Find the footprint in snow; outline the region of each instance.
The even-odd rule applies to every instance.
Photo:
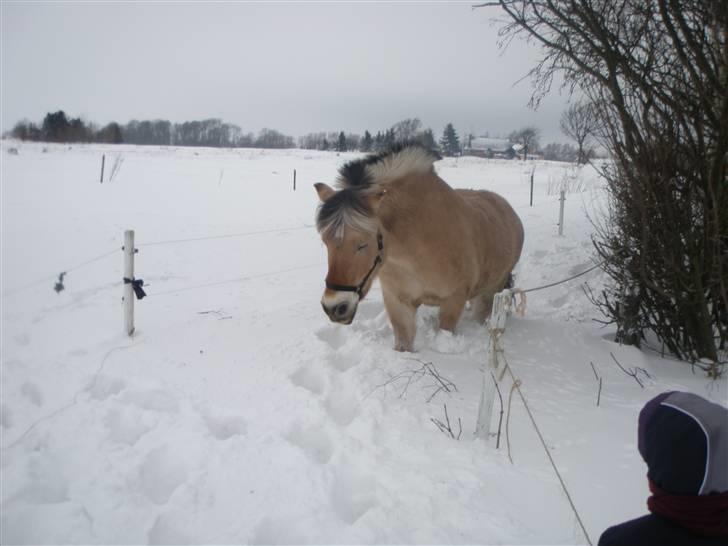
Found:
[[[103,375],[98,375],[86,389],[92,399],[100,401],[103,401],[122,392],[126,387],[126,383],[120,378]]]
[[[309,391],[314,394],[319,395],[323,394],[327,383],[325,375],[317,368],[315,363],[306,364],[289,376],[293,384]]]
[[[158,516],[147,534],[148,544],[153,545],[172,545],[195,544],[202,542],[187,535],[182,529],[190,527],[190,519],[188,515],[181,512],[172,511],[164,513]]]
[[[109,433],[109,438],[116,443],[132,446],[136,444],[141,437],[152,429],[152,426],[144,422],[145,417],[140,411],[133,408],[124,408],[120,409],[112,409],[106,414],[105,423]]]
[[[211,435],[218,440],[223,441],[235,436],[247,434],[247,422],[240,416],[231,415],[223,416],[203,415],[204,421]]]
[[[345,351],[339,350],[328,356],[327,359],[332,366],[340,371],[346,371],[358,364],[359,360],[358,355],[350,354]]]
[[[291,429],[286,438],[291,444],[303,450],[306,455],[316,462],[321,464],[325,464],[329,462],[333,454],[334,449],[333,444],[326,432],[319,427],[305,427],[298,423]]]
[[[188,477],[188,469],[186,465],[181,459],[177,458],[169,447],[163,446],[149,452],[139,468],[139,480],[140,488],[146,497],[154,503],[160,505],[167,503],[176,489],[186,482]]]
[[[122,397],[122,402],[133,404],[143,409],[148,410],[167,413],[176,413],[180,409],[176,398],[164,390],[158,389],[148,389],[149,390],[126,391]]]
[[[347,342],[347,337],[343,326],[327,326],[316,331],[316,336],[322,341],[330,346],[334,350],[340,349]]]
[[[30,504],[41,505],[62,503],[68,500],[69,484],[64,475],[61,462],[57,457],[37,454],[32,454],[26,466],[26,483],[22,489],[14,498],[23,500]]]
[[[355,393],[349,389],[337,386],[331,389],[329,394],[325,402],[325,407],[330,417],[338,424],[342,426],[347,426],[359,415],[359,406],[358,399]]]
[[[368,511],[376,505],[376,497],[373,477],[348,464],[342,465],[336,469],[330,496],[331,503],[335,512],[343,522],[352,525]]]

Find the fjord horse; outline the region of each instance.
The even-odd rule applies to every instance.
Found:
[[[489,318],[494,294],[503,289],[521,253],[524,235],[521,221],[505,199],[493,192],[453,189],[436,174],[433,164],[440,156],[420,146],[408,145],[349,162],[339,169],[337,181],[338,191],[323,183],[314,184],[321,202],[317,215],[317,228],[328,250],[328,272],[321,304],[332,322],[349,324],[353,321],[358,304],[366,295],[377,275],[380,281],[385,307],[394,331],[395,351],[412,351],[416,325],[415,318],[417,309],[421,304],[439,306],[439,327],[453,332],[467,301],[471,302],[474,318],[482,322]]]

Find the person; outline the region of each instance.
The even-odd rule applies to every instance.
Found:
[[[697,546],[728,545],[728,409],[692,393],[672,391],[660,394],[645,404],[638,417],[638,449],[648,468],[647,477],[651,495],[646,502],[651,514],[608,528],[600,537],[599,546],[682,545]]]

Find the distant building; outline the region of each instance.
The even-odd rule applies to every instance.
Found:
[[[512,143],[507,139],[483,137],[475,137],[470,139],[464,151],[465,154],[475,156],[487,158],[497,158],[512,159],[516,156],[518,151],[522,148],[521,145]]]

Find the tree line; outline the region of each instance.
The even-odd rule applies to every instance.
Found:
[[[272,129],[262,129],[256,136],[251,132],[245,133],[239,126],[224,122],[217,118],[179,123],[175,123],[165,120],[133,120],[124,125],[115,122],[99,127],[92,123],[86,123],[81,118],[69,118],[63,110],[47,114],[40,125],[25,120],[18,122],[10,132],[10,136],[21,140],[68,143],[86,142],[91,143],[122,143],[142,145],[164,145],[226,147],[292,148],[296,145],[293,137]]]
[[[82,142],[93,143],[122,143],[140,145],[165,145],[219,147],[295,148],[319,150],[375,152],[388,149],[397,143],[416,142],[445,156],[456,156],[467,152],[473,134],[462,138],[449,122],[438,140],[431,128],[425,128],[419,118],[407,118],[396,123],[390,127],[373,133],[367,130],[361,135],[342,131],[309,133],[297,139],[273,129],[263,129],[256,135],[251,132],[245,132],[238,126],[216,118],[178,123],[162,120],[132,120],[124,125],[114,122],[101,127],[78,118],[70,118],[64,111],[48,112],[40,125],[25,120],[17,123],[10,133],[10,137],[22,140],[70,143]],[[551,143],[541,150],[545,159],[561,161],[575,161],[584,162],[589,156],[589,150],[584,149],[588,135],[579,134],[579,149],[567,144]],[[539,130],[530,126],[512,132],[508,138],[512,143],[521,145],[524,157],[539,150]],[[571,126],[562,119],[562,130],[572,138],[576,138],[570,131]]]

